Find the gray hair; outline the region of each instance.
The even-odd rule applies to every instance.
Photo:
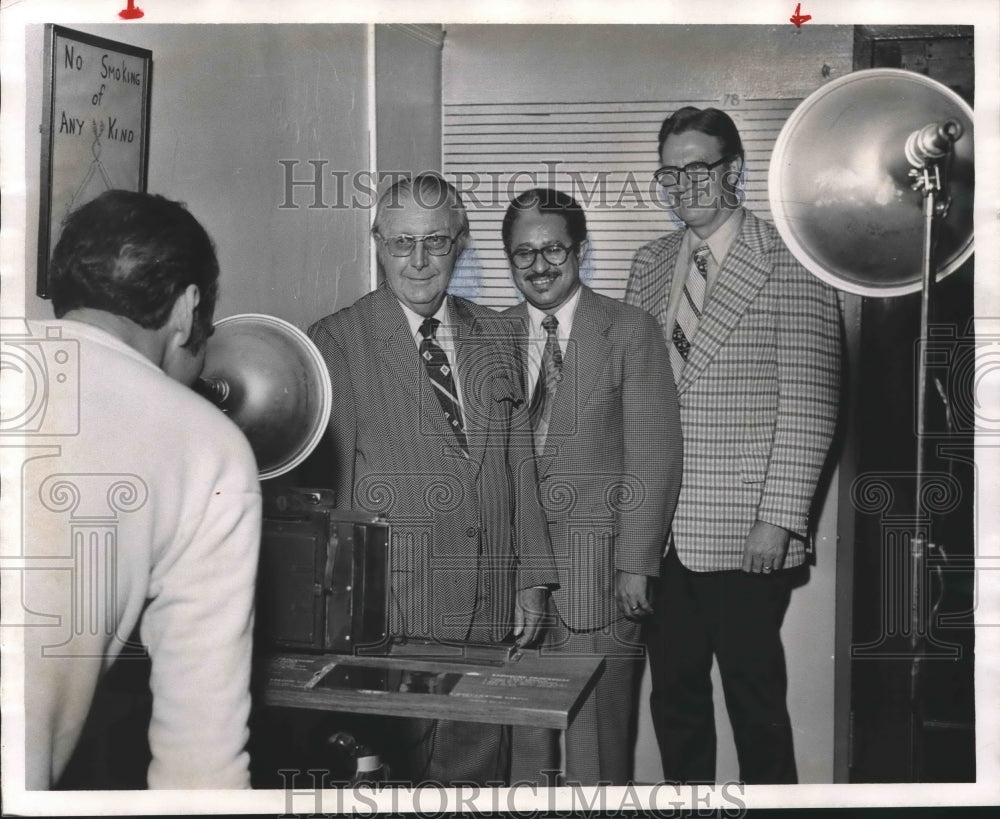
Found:
[[[469,232],[468,216],[460,195],[456,188],[436,173],[422,173],[412,179],[408,178],[401,179],[388,188],[378,199],[372,233],[378,233],[387,211],[402,207],[403,201],[412,201],[423,207],[434,209],[446,206],[452,212],[453,224],[457,216],[460,229],[458,236]]]

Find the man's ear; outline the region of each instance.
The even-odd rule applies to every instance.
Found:
[[[180,347],[185,345],[190,338],[194,320],[194,313],[200,301],[200,289],[195,285],[190,283],[175,301],[168,322],[170,330],[169,339],[172,346]]]
[[[457,260],[468,244],[468,231],[466,230],[459,234],[455,240],[455,250],[453,256],[453,258]]]
[[[577,258],[579,262],[583,261],[589,249],[589,241],[586,237],[578,244],[577,249]]]
[[[742,199],[740,182],[744,162],[743,158],[737,155],[730,162],[725,165],[727,169],[722,179],[723,199],[723,203],[725,207],[733,208],[738,207]]]

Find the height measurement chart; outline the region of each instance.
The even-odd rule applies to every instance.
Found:
[[[68,213],[108,189],[145,190],[148,147],[148,124],[152,52],[57,26],[48,26],[42,137],[42,169],[38,293],[47,296],[47,263]]]

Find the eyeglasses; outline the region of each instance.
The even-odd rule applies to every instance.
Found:
[[[734,155],[728,155],[711,164],[703,162],[692,162],[683,167],[663,166],[652,175],[656,182],[666,189],[679,185],[681,174],[685,175],[690,182],[695,183],[707,181],[712,170],[721,165],[734,159]]]
[[[417,244],[421,243],[428,254],[435,256],[443,256],[449,253],[457,237],[452,237],[446,234],[410,235],[404,234],[388,237],[384,237],[376,233],[376,238],[382,241],[390,255],[396,257],[406,257],[411,255]]]
[[[573,247],[568,248],[558,243],[538,249],[524,247],[519,248],[510,254],[511,261],[517,269],[528,269],[534,265],[538,255],[541,254],[545,261],[552,265],[560,265],[564,263]]]

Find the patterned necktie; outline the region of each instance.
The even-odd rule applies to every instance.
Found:
[[[673,343],[670,350],[675,382],[679,382],[682,370],[689,354],[691,344],[701,316],[706,291],[708,267],[711,256],[711,251],[708,245],[701,245],[692,253],[692,262],[685,283],[672,334]]]
[[[425,318],[419,329],[422,339],[419,349],[419,355],[423,359],[425,367],[447,421],[452,428],[463,451],[468,455],[468,445],[463,426],[461,410],[449,362],[446,354],[433,338],[441,321],[434,318]]]
[[[542,322],[542,326],[546,331],[546,338],[537,381],[529,408],[529,412],[534,433],[535,450],[538,454],[543,451],[556,390],[562,378],[563,358],[557,335],[558,321],[554,315],[546,315]]]

